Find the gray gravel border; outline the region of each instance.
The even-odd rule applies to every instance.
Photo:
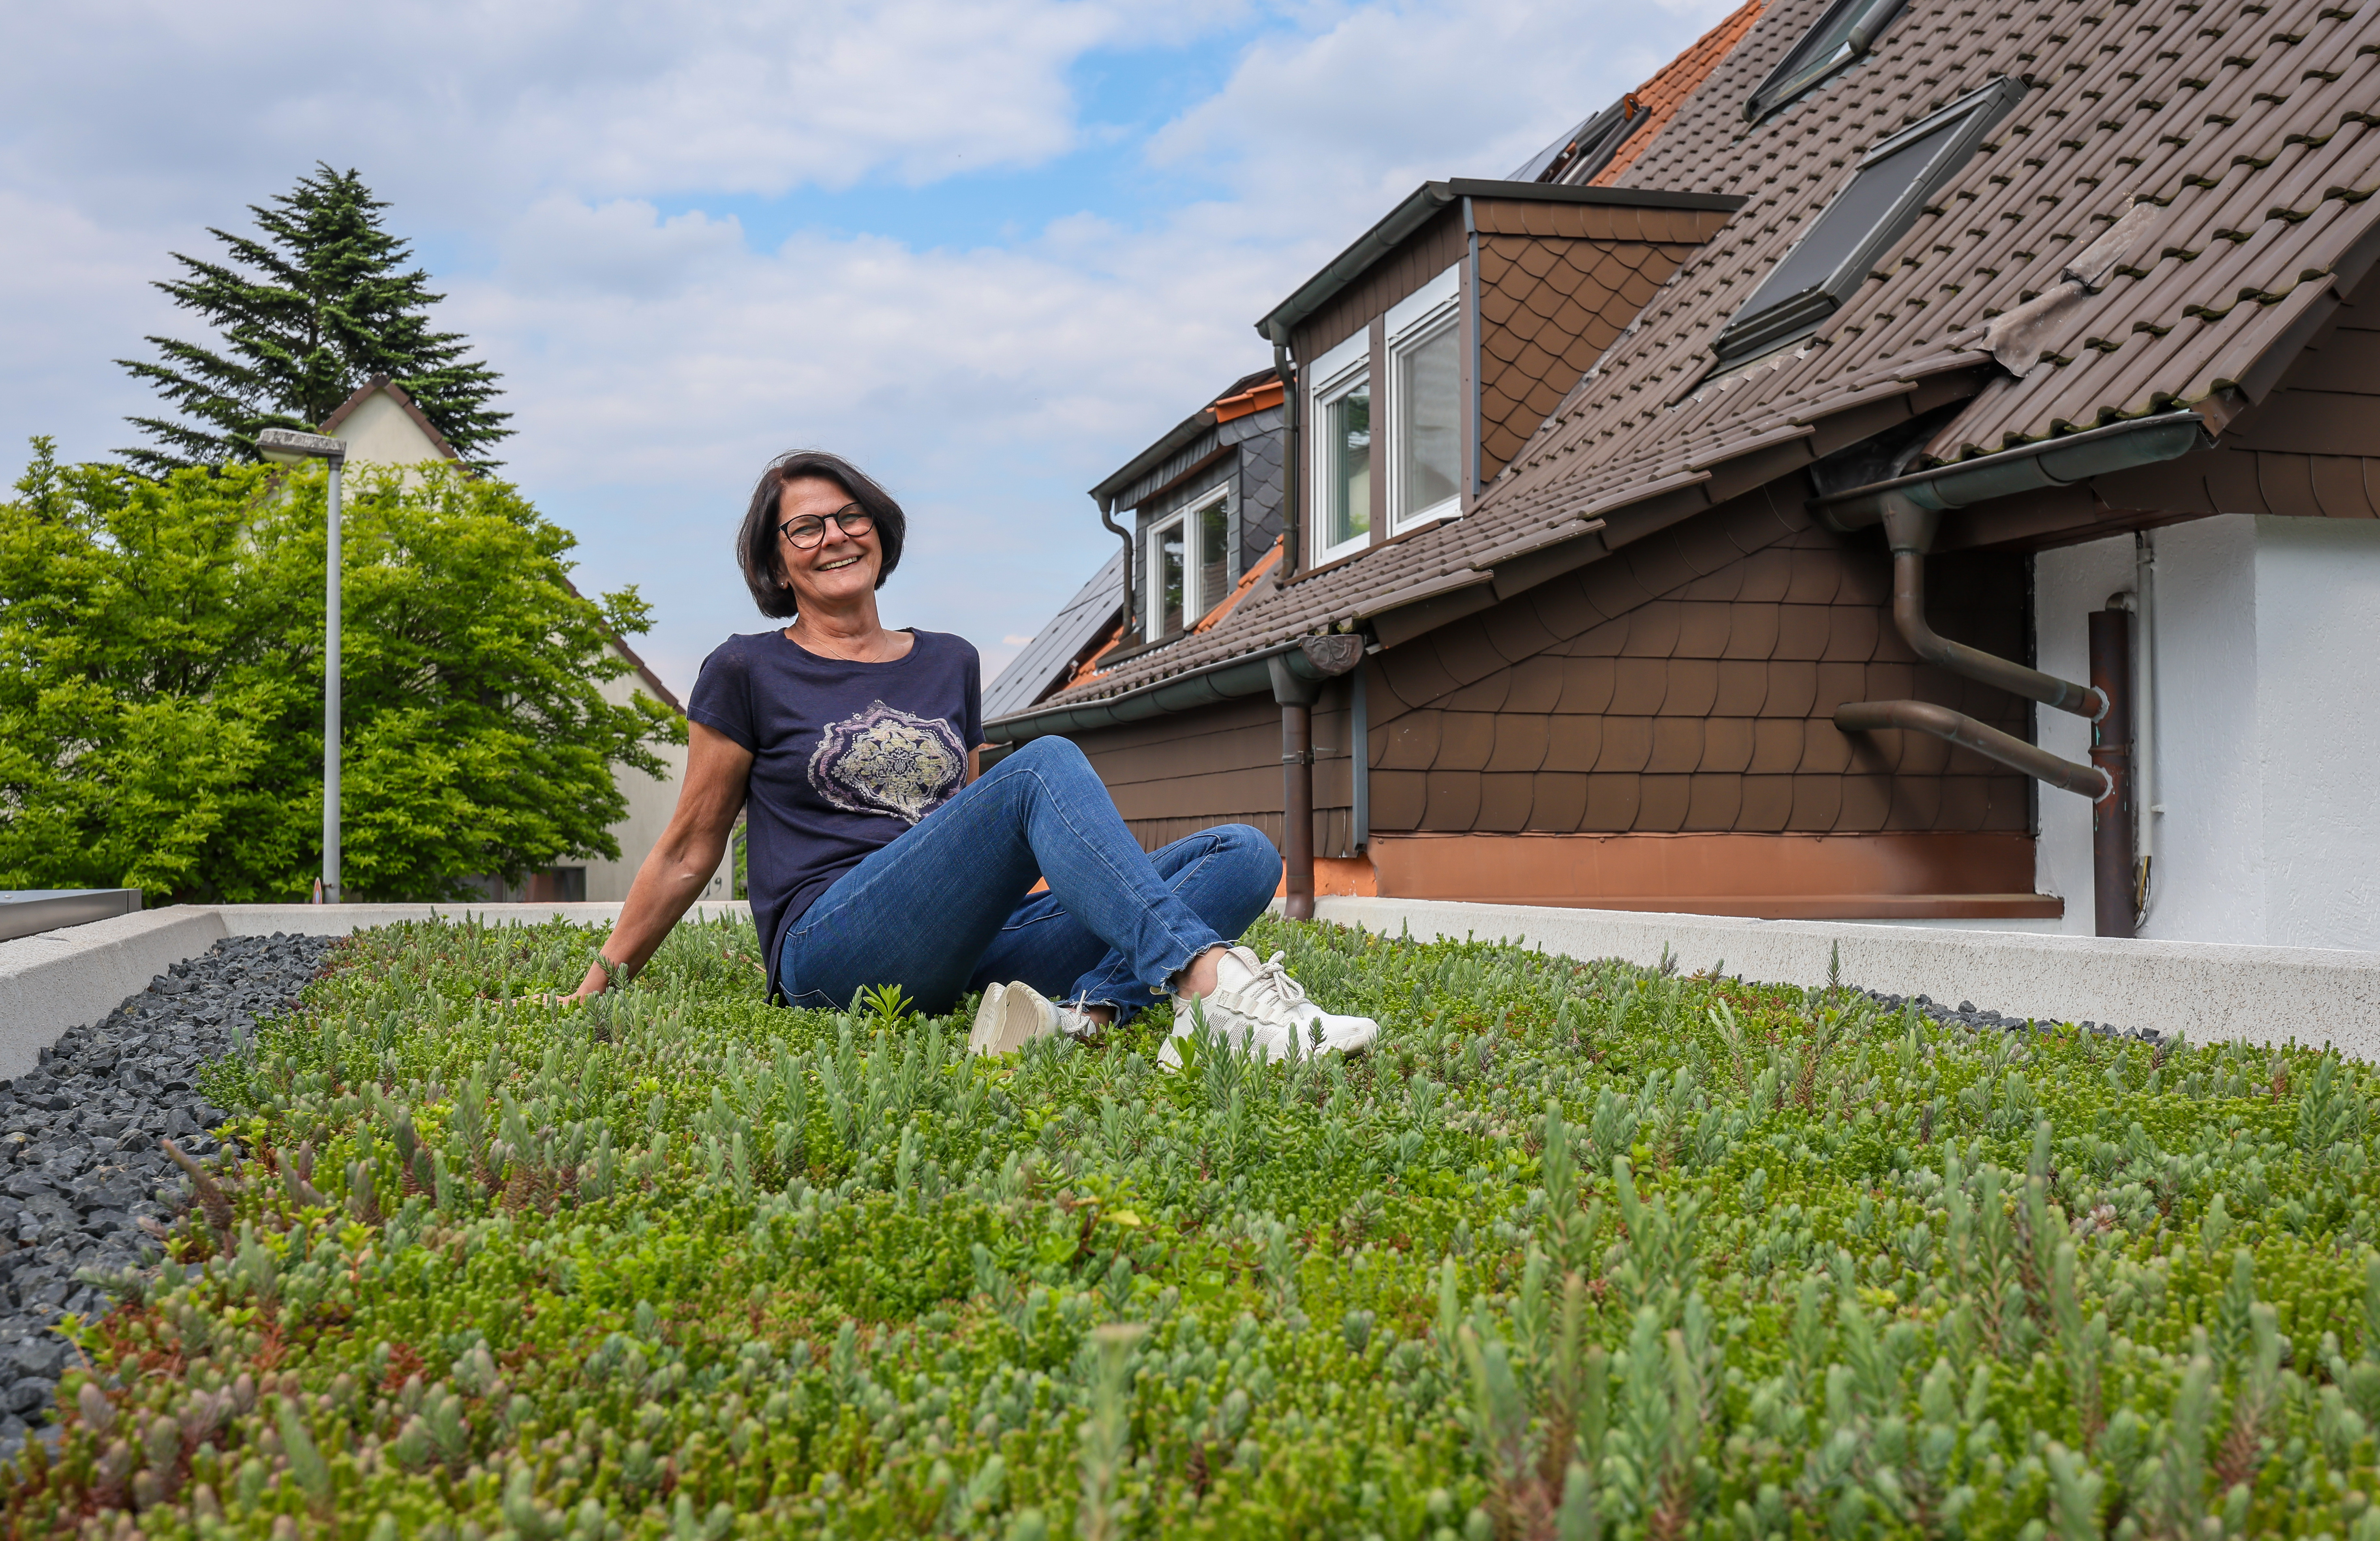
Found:
[[[210,1156],[221,1147],[212,1132],[226,1117],[197,1090],[200,1069],[230,1052],[262,1019],[285,1012],[343,938],[276,935],[226,938],[200,957],[177,963],[98,1022],[67,1031],[29,1074],[0,1082],[0,1455],[19,1446],[29,1429],[46,1422],[59,1379],[78,1360],[77,1351],[51,1327],[67,1312],[88,1320],[106,1311],[110,1300],[92,1279],[154,1261],[166,1227],[188,1204],[188,1183],[160,1144],[168,1138],[191,1157]]]

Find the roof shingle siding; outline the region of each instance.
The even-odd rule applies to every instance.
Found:
[[[1872,833],[1888,831],[2027,829],[2032,803],[2026,780],[1969,752],[1916,734],[1859,743],[1834,728],[1830,713],[1843,700],[1879,696],[1934,700],[2022,736],[2027,714],[2022,701],[1919,664],[1888,623],[1889,557],[1877,546],[1816,529],[1797,504],[1757,494],[1509,602],[1378,654],[1369,695],[1372,828],[1382,833]],[[1937,561],[1933,619],[1973,646],[2022,652],[2026,566],[2014,555],[1973,554]]]
[[[1282,408],[1275,407],[1223,425],[1225,431],[1245,428],[1241,435],[1236,512],[1240,540],[1234,577],[1255,565],[1278,540],[1282,530],[1284,416]]]
[[[1521,450],[1588,367],[1615,339],[1694,248],[1686,242],[1608,242],[1482,233],[1479,241],[1479,298],[1482,329],[1479,382],[1482,471],[1490,477]]]

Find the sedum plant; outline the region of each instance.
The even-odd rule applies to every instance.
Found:
[[[14,1535],[721,1541],[729,1536],[1375,1536],[1392,1541],[1982,1537],[2202,1541],[2256,1534],[2379,1541],[2380,1313],[2370,1068],[2308,1047],[2137,1042],[2055,1027],[1976,1036],[1831,985],[1801,987],[1268,922],[1259,934],[1322,998],[1387,1024],[1368,1057],[1267,1065],[1200,1038],[1179,1074],[1156,1066],[1162,1010],[1089,1046],[1049,1039],[1007,1060],[964,1057],[965,1016],[928,1021],[885,992],[827,1014],[763,1006],[749,925],[682,925],[634,990],[567,1011],[544,1003],[584,962],[586,932],[423,924],[359,936],[291,1017],[210,1072],[238,1159],[190,1169],[194,1200],[153,1271],[113,1281],[120,1304],[77,1332],[90,1366],[61,1388],[56,1449],[33,1442],[10,1470],[6,1519]],[[2276,1004],[2274,1033],[2323,1033]]]

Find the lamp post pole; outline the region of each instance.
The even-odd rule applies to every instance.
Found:
[[[342,471],[347,446],[344,440],[283,429],[265,429],[257,434],[257,449],[268,459],[290,465],[315,459],[328,461],[328,484],[324,678],[323,811],[321,887],[323,903],[341,902],[341,746]]]

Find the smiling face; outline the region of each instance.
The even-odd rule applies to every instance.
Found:
[[[877,532],[855,537],[844,532],[838,520],[827,518],[852,504],[852,497],[839,483],[822,477],[800,477],[785,482],[775,516],[779,526],[806,516],[827,520],[820,544],[806,550],[797,547],[779,532],[778,557],[802,613],[844,611],[869,601],[882,563],[882,551]]]

